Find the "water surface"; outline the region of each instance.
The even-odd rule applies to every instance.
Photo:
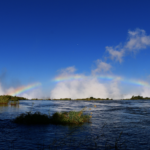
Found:
[[[115,149],[115,144],[118,149],[143,149],[145,150],[150,149],[150,100],[115,100],[93,101],[73,101],[33,100],[23,100],[16,106],[6,105],[0,106],[0,148],[8,150],[9,149],[24,149],[28,150],[39,149],[98,149]],[[39,111],[42,113],[51,115],[56,112],[71,111],[78,111],[87,106],[87,110],[83,113],[88,114],[92,113],[91,123],[86,123],[81,126],[76,126],[72,127],[59,125],[21,125],[13,123],[12,120],[17,116],[22,113],[30,111],[34,112]],[[96,105],[96,107],[93,106]],[[91,110],[88,109],[91,108]]]

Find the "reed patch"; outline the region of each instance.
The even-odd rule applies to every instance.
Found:
[[[51,116],[46,114],[42,114],[39,112],[32,113],[31,111],[29,112],[23,113],[19,115],[19,116],[14,119],[15,124],[16,123],[27,124],[53,124],[60,125],[58,124],[65,125],[80,125],[86,122],[90,123],[90,119],[92,116],[88,114],[89,115],[84,115],[83,112],[84,110],[85,112],[86,108],[84,108],[80,111],[76,112],[77,111],[63,112],[57,112],[55,113]]]

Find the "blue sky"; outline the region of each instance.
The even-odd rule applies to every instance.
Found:
[[[70,97],[72,98],[93,96],[98,97],[124,98],[136,94],[150,97],[149,91],[150,77],[150,71],[149,67],[150,61],[150,23],[149,19],[150,11],[149,7],[150,5],[150,0],[126,0],[122,1],[118,0],[107,0],[103,1],[99,0],[91,1],[93,0],[60,0],[50,1],[46,0],[42,1],[34,0],[30,1],[26,0],[21,1],[17,0],[11,1],[5,0],[7,1],[0,1],[0,74],[0,94],[6,94],[22,86],[26,86],[35,83],[41,83],[41,86],[24,92],[19,94],[30,98],[35,97],[51,97],[55,98],[64,97]],[[66,78],[66,80],[60,80],[57,83],[55,79],[56,77]],[[105,79],[98,79],[95,77],[105,75]],[[80,79],[75,79],[75,75],[81,75]],[[108,76],[115,77],[108,81]],[[84,79],[89,76],[94,78],[92,79]],[[120,82],[118,77],[123,78]],[[141,81],[145,83],[137,84]],[[135,80],[133,85],[131,81]],[[72,76],[71,80],[67,79]],[[123,81],[130,81],[128,82],[121,82]]]

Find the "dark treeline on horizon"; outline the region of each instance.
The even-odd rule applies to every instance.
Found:
[[[0,95],[0,103],[6,103],[10,101],[14,101],[25,100],[114,100],[111,98],[112,99],[108,98],[93,98],[95,97],[83,98],[74,99],[68,98],[64,98],[56,99],[48,98],[44,99],[46,98],[41,99],[37,98],[28,99],[24,97],[17,96],[5,95]],[[150,99],[150,97],[145,97],[141,96],[137,95],[139,96],[132,96],[131,98],[123,99],[119,99],[122,100],[141,100],[145,99],[146,100]]]

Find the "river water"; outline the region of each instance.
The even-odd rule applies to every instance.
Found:
[[[79,101],[71,100],[73,101],[35,100],[21,100],[18,106],[4,105],[0,106],[0,149],[8,150],[11,149],[18,150],[22,149],[29,150],[34,150],[42,149],[46,150],[51,149],[107,149],[129,149],[137,149],[146,150],[150,149],[150,100],[114,100],[92,101]],[[92,113],[91,123],[86,123],[81,126],[73,126],[51,125],[53,124],[45,125],[22,125],[13,123],[12,120],[17,116],[22,113],[30,111],[34,112],[38,111],[42,113],[51,115],[56,112],[71,111],[79,111],[86,107],[84,114],[88,114]]]

